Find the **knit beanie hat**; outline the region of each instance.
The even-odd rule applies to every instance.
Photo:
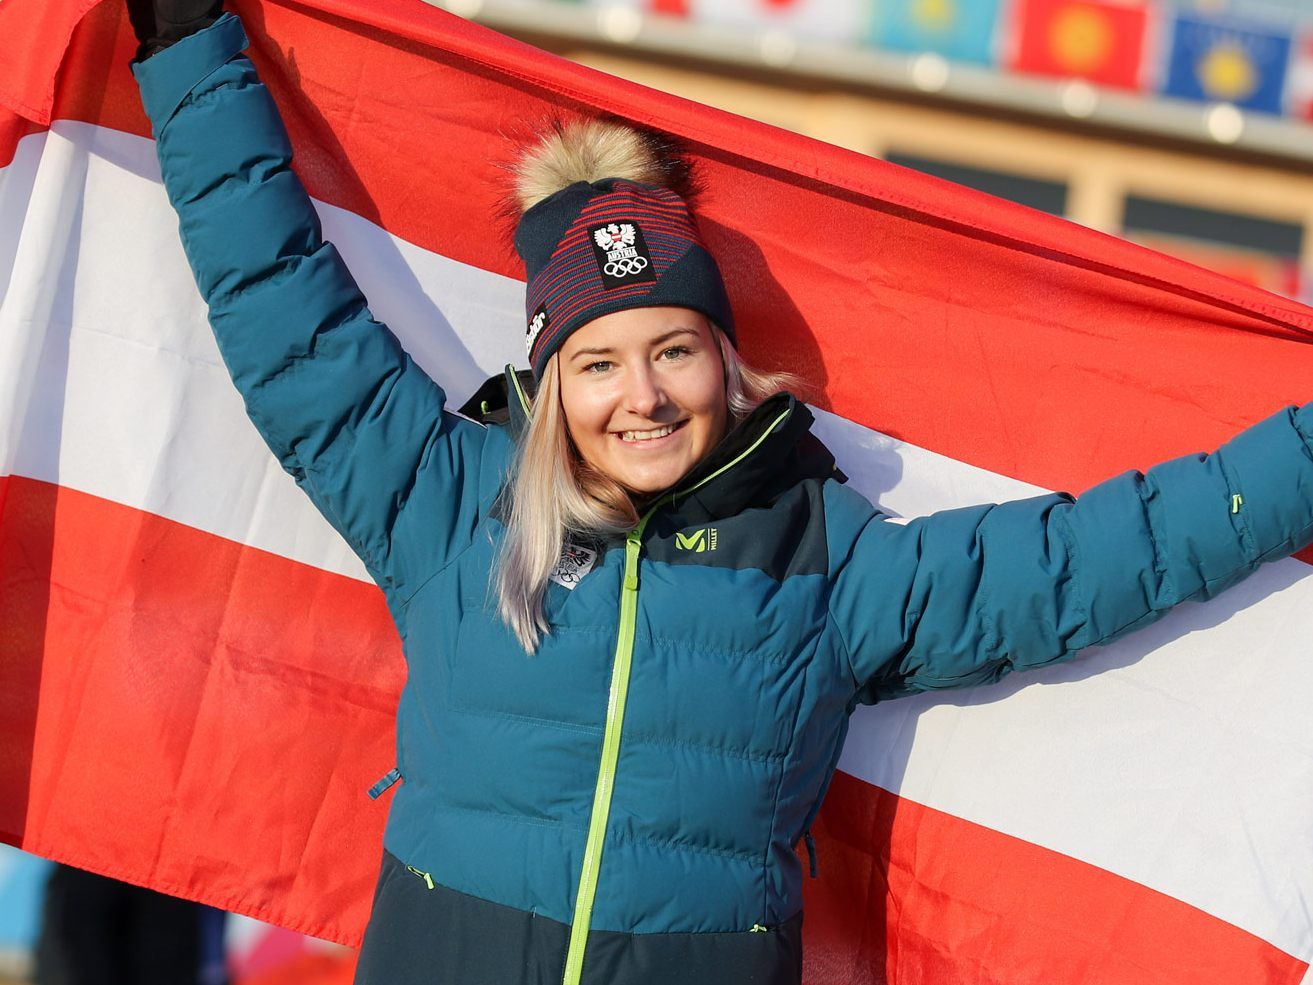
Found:
[[[516,168],[518,205],[522,212],[514,236],[515,249],[526,264],[526,344],[534,378],[540,378],[548,360],[574,331],[601,315],[634,307],[677,306],[698,310],[734,340],[732,313],[718,266],[701,241],[685,200],[667,185],[679,163],[662,156],[653,139],[621,124],[590,121],[557,126],[523,156]]]

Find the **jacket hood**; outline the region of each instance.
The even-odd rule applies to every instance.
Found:
[[[681,523],[700,523],[727,517],[753,506],[767,506],[781,494],[802,480],[833,478],[841,482],[847,481],[827,447],[809,430],[815,418],[805,404],[789,392],[772,395],[729,431],[708,455],[678,482],[663,513]],[[537,389],[530,371],[507,366],[504,372],[488,379],[460,409],[462,414],[484,424],[505,426],[517,444],[527,429],[529,403]]]

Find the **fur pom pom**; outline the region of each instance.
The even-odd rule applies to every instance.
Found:
[[[527,148],[514,167],[516,200],[521,214],[559,190],[579,181],[591,182],[607,178],[620,178],[680,191],[688,168],[670,145],[657,136],[619,123],[600,120],[577,120],[566,122],[556,121],[538,141]]]

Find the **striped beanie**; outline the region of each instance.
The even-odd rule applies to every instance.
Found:
[[[699,310],[734,340],[731,307],[716,262],[701,242],[684,198],[659,183],[667,164],[656,157],[647,137],[617,124],[593,122],[558,128],[520,163],[518,189],[522,206],[526,206],[515,232],[515,247],[526,266],[526,347],[535,378],[540,378],[548,360],[571,333],[593,319],[622,309],[670,305]]]

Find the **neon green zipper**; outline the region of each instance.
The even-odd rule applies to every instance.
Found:
[[[620,604],[620,617],[598,774],[563,976],[563,985],[579,985],[597,885],[603,846],[611,802],[631,669],[639,586],[638,566],[645,527],[657,510],[679,496],[688,494],[735,466],[753,452],[789,414],[791,409],[785,409],[749,447],[731,461],[689,488],[667,494],[654,503],[626,537],[624,574]]]
[[[638,587],[638,564],[643,530],[652,514],[650,510],[626,537],[624,578],[620,603],[620,621],[609,693],[602,751],[563,978],[564,985],[578,985],[581,976],[586,942],[596,890],[603,843],[608,819],[628,688],[635,631]]]

